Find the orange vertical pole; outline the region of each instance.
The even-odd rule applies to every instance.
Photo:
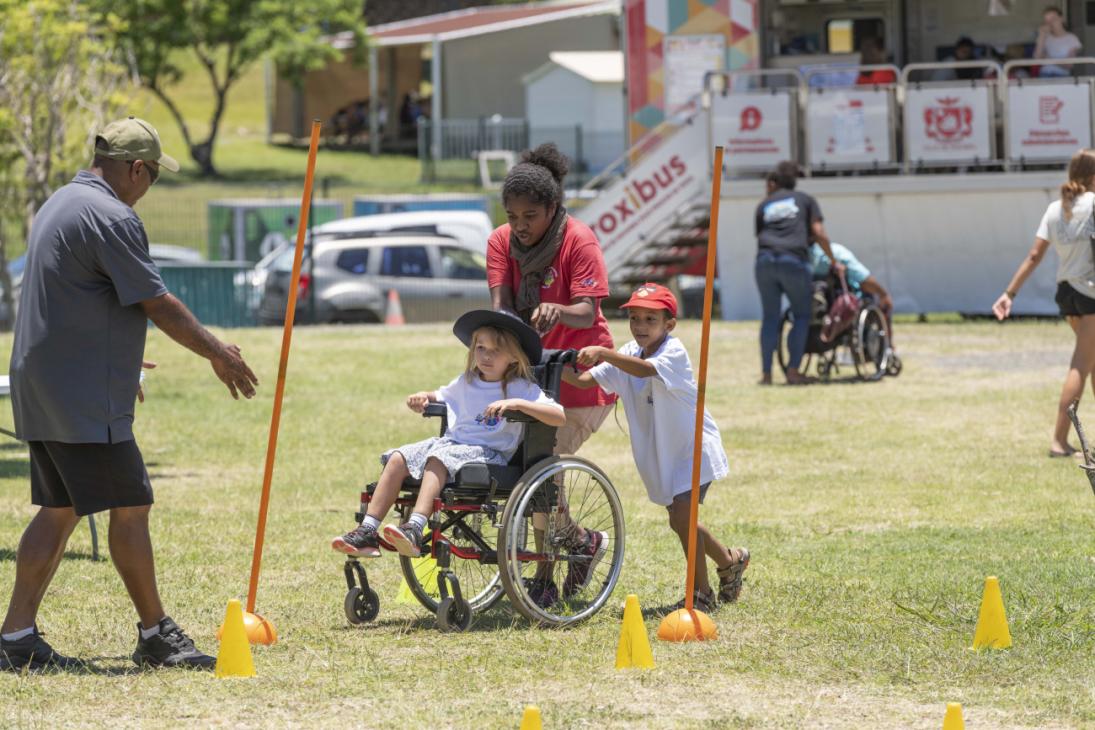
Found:
[[[711,202],[709,216],[710,221],[707,250],[706,275],[700,357],[697,384],[697,394],[690,510],[689,543],[685,603],[685,609],[691,613],[694,607],[695,574],[696,560],[705,558],[697,555],[697,532],[700,478],[702,450],[703,420],[711,319],[713,300],[713,289],[717,244],[718,219],[724,148],[717,145],[714,158]]]
[[[300,211],[289,293],[286,310],[280,359],[271,421],[258,519],[246,609],[248,613],[254,613],[261,562],[273,469],[276,452],[281,410],[284,392],[288,358],[295,315],[304,244],[312,195],[315,164],[322,122],[315,120],[312,127],[305,182]]]

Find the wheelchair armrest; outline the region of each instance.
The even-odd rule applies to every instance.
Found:
[[[522,412],[515,410],[506,410],[500,415],[508,421],[514,422],[529,423],[538,421],[539,420]]]
[[[423,417],[444,417],[447,413],[447,405],[442,402],[429,402],[426,406],[422,414]]]

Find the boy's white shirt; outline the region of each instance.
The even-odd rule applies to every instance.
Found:
[[[644,359],[654,367],[658,375],[645,378],[629,375],[608,362],[602,362],[588,371],[605,391],[617,394],[623,403],[630,431],[633,456],[650,499],[660,505],[671,505],[674,495],[691,490],[697,391],[687,351],[677,338],[669,335],[652,357],[643,358],[641,346],[633,340],[619,348],[618,353]],[[719,429],[705,407],[700,478],[701,484],[725,477],[729,468]]]
[[[476,374],[469,382],[465,374],[461,374],[448,384],[436,390],[439,397],[446,405],[448,426],[446,436],[461,444],[480,445],[502,452],[508,459],[513,455],[523,434],[524,424],[519,422],[511,422],[501,417],[484,418],[483,413],[488,405],[504,398],[517,398],[543,404],[553,405],[563,410],[555,401],[545,394],[537,384],[519,378],[508,382],[505,396],[502,391],[501,382],[485,382]]]

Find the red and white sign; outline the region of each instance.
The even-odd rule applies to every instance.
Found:
[[[889,89],[864,88],[860,89],[810,89],[807,109],[807,121],[809,149],[809,161],[812,166],[835,166],[891,163],[894,159],[890,136],[892,127],[892,108]]]
[[[1008,155],[1010,160],[1062,160],[1070,158],[1078,149],[1092,147],[1091,86],[1087,83],[1050,84],[1009,85],[1008,92]]]
[[[906,156],[912,163],[931,162],[969,162],[992,159],[990,128],[992,118],[991,89],[987,86],[938,89],[908,88],[906,92],[905,115]]]
[[[771,94],[740,94],[716,95],[712,101],[712,130],[714,145],[724,145],[727,171],[769,169],[782,160],[793,159],[791,111],[792,97],[787,93]]]
[[[666,141],[634,166],[625,176],[603,191],[589,204],[574,211],[577,217],[591,227],[599,239],[609,271],[627,261],[636,245],[662,223],[694,200],[709,181],[706,114],[698,114],[692,123],[681,127]]]

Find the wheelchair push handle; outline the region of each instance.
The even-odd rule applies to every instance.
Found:
[[[444,417],[447,413],[447,405],[443,402],[429,402],[425,407],[422,413],[422,417]]]

